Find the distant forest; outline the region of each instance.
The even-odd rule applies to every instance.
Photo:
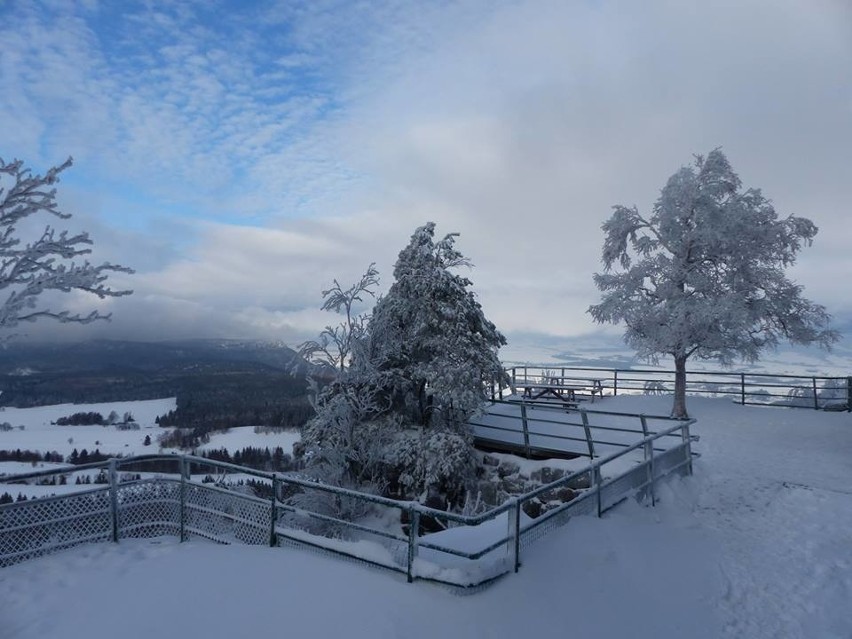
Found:
[[[160,425],[191,429],[196,438],[208,432],[232,427],[260,425],[291,428],[301,427],[314,413],[307,399],[306,366],[292,350],[279,344],[217,340],[198,340],[149,344],[103,340],[71,345],[12,345],[0,357],[0,405],[22,407],[69,403],[82,404],[177,397],[177,408],[159,421]]]

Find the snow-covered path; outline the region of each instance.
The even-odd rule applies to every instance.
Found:
[[[720,544],[718,564],[725,590],[719,602],[719,613],[728,637],[852,637],[852,415],[818,413],[805,410],[774,409],[741,407],[733,411],[720,400],[691,400],[694,414],[699,420],[701,460],[696,465],[697,476],[691,485],[695,493],[693,516],[698,524],[714,534]]]
[[[852,415],[799,410],[738,407],[726,400],[692,399],[689,407],[699,421],[694,431],[701,436],[694,477],[673,480],[661,487],[657,509],[627,502],[601,519],[581,516],[528,550],[520,572],[471,597],[459,597],[425,583],[409,585],[395,576],[296,550],[144,541],[86,547],[0,570],[0,639],[101,638],[119,635],[126,639],[181,636],[228,637],[240,636],[359,637],[480,637],[721,638],[850,639],[852,632]],[[667,409],[665,398],[634,397],[609,399],[606,407],[659,414]]]

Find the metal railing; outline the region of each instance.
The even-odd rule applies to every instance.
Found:
[[[560,401],[526,400],[522,399],[506,400],[495,399],[479,414],[469,419],[478,447],[505,450],[531,457],[587,457],[592,459],[617,449],[627,447],[639,440],[658,433],[657,429],[667,427],[673,420],[668,416],[573,408]]]
[[[523,552],[535,541],[579,514],[601,515],[632,495],[655,502],[656,483],[673,473],[688,474],[692,471],[690,420],[669,420],[669,426],[648,434],[608,455],[594,458],[587,466],[481,514],[468,516],[327,485],[292,476],[269,473],[198,457],[153,455],[114,459],[107,462],[0,477],[3,483],[36,481],[105,469],[109,484],[98,486],[65,485],[69,493],[0,506],[0,567],[88,543],[169,535],[184,540],[201,537],[216,542],[311,548],[404,574],[408,581],[421,579],[461,588],[482,587],[521,566]],[[298,506],[295,495],[325,496],[339,507],[342,503],[393,512],[408,525],[402,533]],[[525,514],[532,501],[551,501],[559,494],[563,502],[533,519]],[[147,463],[173,462],[175,474],[138,475]],[[438,521],[447,529],[437,534],[423,534],[421,523]],[[664,438],[677,443],[661,447]]]
[[[743,405],[773,405],[819,409],[830,408],[852,410],[852,376],[811,376],[731,371],[695,371],[687,371],[686,393],[691,395],[726,396]],[[491,399],[500,399],[512,394],[521,394],[525,385],[533,384],[540,385],[555,379],[587,387],[577,392],[580,397],[590,400],[593,380],[601,385],[605,394],[668,394],[674,391],[674,372],[655,369],[629,369],[561,366],[557,364],[549,366],[515,366],[506,369],[509,384],[501,383],[491,384]]]

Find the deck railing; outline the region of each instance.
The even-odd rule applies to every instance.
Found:
[[[313,482],[296,476],[269,473],[193,456],[155,455],[113,459],[105,462],[5,476],[2,483],[42,482],[64,476],[68,493],[0,506],[0,566],[6,566],[85,543],[115,542],[134,537],[174,536],[182,541],[199,537],[221,543],[238,543],[307,548],[352,559],[405,575],[408,581],[423,579],[459,588],[483,587],[499,577],[520,568],[525,550],[536,540],[580,514],[601,515],[632,495],[655,502],[656,484],[673,473],[688,474],[692,471],[691,420],[669,420],[665,428],[640,436],[607,455],[596,457],[582,468],[481,514],[468,516]],[[310,503],[348,504],[351,510],[385,511],[370,520],[347,520],[320,509],[305,509],[294,496],[311,496]],[[527,517],[525,508],[531,501],[560,494],[565,502],[535,518]],[[105,470],[109,483],[105,485],[70,485],[73,476]],[[401,533],[364,521],[378,521],[390,515],[408,523]],[[174,474],[144,474],[145,464],[162,465],[164,461],[174,464]],[[424,535],[422,525],[427,519],[447,527],[444,532]]]
[[[469,419],[479,448],[503,450],[537,458],[567,458],[586,457],[593,459],[630,446],[634,443],[667,428],[673,422],[670,416],[618,412],[576,407],[557,401],[514,399],[510,400],[495,399],[481,413]],[[655,443],[655,450],[664,451],[669,439],[678,437],[673,434]]]
[[[729,371],[695,371],[687,371],[686,393],[690,395],[717,396],[729,397],[743,405],[771,405],[820,409],[852,410],[852,376],[815,376]],[[561,366],[557,364],[549,366],[514,366],[506,369],[508,382],[494,383],[491,387],[491,399],[499,399],[512,394],[522,394],[524,385],[533,384],[540,385],[554,379],[587,386],[587,392],[579,391],[580,397],[591,398],[592,379],[601,385],[605,395],[634,394],[668,394],[674,391],[674,372],[654,369]]]

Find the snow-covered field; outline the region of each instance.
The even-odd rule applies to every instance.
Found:
[[[157,445],[143,446],[146,434],[156,443],[156,436],[166,430],[158,427],[155,423],[156,418],[176,408],[176,398],[163,399],[79,405],[75,404],[65,404],[27,408],[6,407],[0,411],[0,422],[7,422],[14,428],[9,431],[0,431],[0,448],[5,450],[26,449],[42,452],[57,452],[67,457],[74,449],[92,452],[97,449],[106,454],[136,455],[157,452]],[[112,410],[121,416],[130,411],[140,430],[121,430],[115,426],[90,425],[86,426],[57,426],[53,424],[57,419],[81,412],[98,412],[106,418]],[[0,472],[12,472],[1,468]]]
[[[707,637],[849,639],[852,629],[852,414],[739,406],[722,399],[690,399],[690,408],[699,421],[694,430],[700,437],[694,477],[673,480],[659,490],[661,501],[655,509],[628,502],[601,518],[579,517],[526,551],[520,572],[471,597],[459,597],[428,583],[405,584],[398,576],[299,550],[189,543],[182,546],[168,539],[84,547],[0,570],[0,638],[13,639],[121,636],[126,639],[181,636],[220,637],[282,635],[305,637],[481,637]],[[607,400],[607,408],[658,413],[667,411],[667,397],[626,397]]]
[[[93,404],[66,404],[27,408],[6,407],[0,410],[0,423],[9,422],[13,430],[0,430],[0,450],[13,451],[17,449],[42,453],[57,452],[68,458],[73,450],[93,452],[97,450],[104,454],[128,456],[147,454],[183,452],[175,448],[160,449],[157,443],[158,436],[173,429],[158,427],[155,422],[156,418],[176,408],[176,398]],[[245,447],[268,448],[282,447],[285,453],[292,454],[292,446],[300,437],[298,431],[258,432],[252,427],[241,427],[211,434],[209,443],[199,446],[199,451],[225,448],[232,453]],[[130,412],[139,426],[139,430],[123,430],[114,425],[58,426],[53,423],[59,418],[80,412],[98,412],[106,418],[113,410],[120,416]],[[0,481],[0,494],[7,492],[14,496],[39,497],[80,490],[74,484],[53,486],[6,484]],[[0,461],[0,476],[71,465],[49,462],[30,462]],[[92,479],[98,472],[92,471],[87,473]],[[145,436],[150,437],[150,445],[145,445]],[[5,639],[1,632],[0,639]]]
[[[301,439],[298,430],[273,432],[255,432],[254,427],[232,428],[225,432],[211,433],[210,441],[198,447],[199,451],[227,448],[232,453],[245,447],[266,448],[273,449],[277,447],[283,448],[285,454],[292,454],[292,445]]]

